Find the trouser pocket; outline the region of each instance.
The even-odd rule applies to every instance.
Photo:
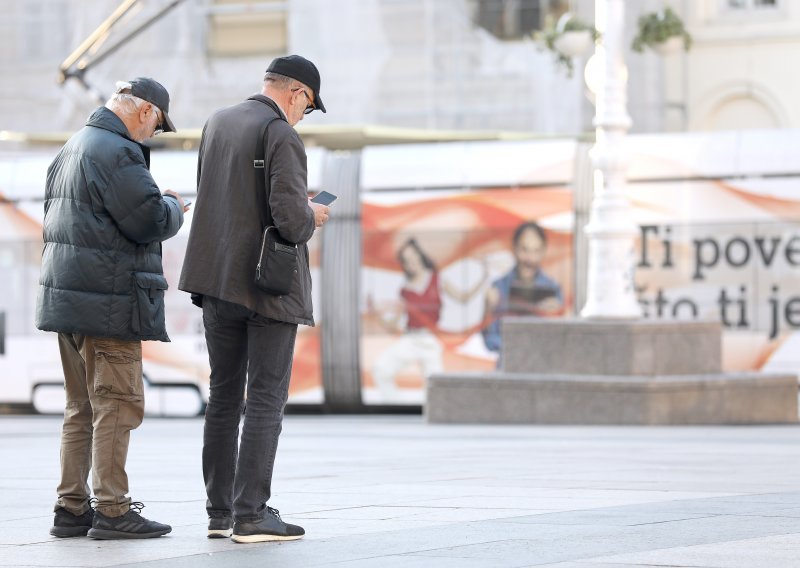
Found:
[[[133,276],[134,284],[134,302],[131,320],[132,331],[143,338],[163,335],[165,331],[165,321],[164,300],[165,290],[169,287],[163,274],[143,272],[134,272]]]
[[[94,391],[96,395],[107,398],[112,398],[132,402],[142,401],[143,397],[141,342],[109,339],[95,340],[94,349],[95,362],[93,381]]]

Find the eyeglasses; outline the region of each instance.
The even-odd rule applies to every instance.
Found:
[[[154,112],[156,115],[158,121],[155,130],[154,128],[153,136],[160,134],[164,132],[164,119],[163,114],[154,104],[152,107]]]
[[[298,90],[302,92],[306,98],[309,104],[304,110],[304,114],[309,114],[315,110],[316,108],[311,97],[307,93],[304,88],[296,88],[291,90],[294,92]]]

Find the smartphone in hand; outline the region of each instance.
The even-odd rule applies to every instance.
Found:
[[[183,198],[184,207],[189,207],[193,204],[193,200],[188,198]]]
[[[326,191],[320,191],[315,197],[311,199],[311,202],[321,204],[326,206],[330,206],[337,198],[337,196],[333,194]]]

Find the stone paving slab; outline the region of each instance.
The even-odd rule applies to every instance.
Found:
[[[615,568],[677,566],[691,568],[768,568],[774,566],[794,567],[800,565],[800,545],[796,535],[778,535],[759,539],[748,539],[725,543],[724,549],[717,544],[682,547],[678,549],[669,549],[640,553],[601,557],[590,562],[577,564],[569,563],[546,565],[539,568]]]
[[[253,566],[391,568],[509,567],[582,568],[690,567],[695,568],[798,568],[800,561],[800,426],[640,428],[636,427],[432,426],[415,416],[369,416],[363,417],[287,416],[276,465],[272,506],[279,508],[284,518],[302,524],[309,534],[299,542],[246,545],[205,538],[204,490],[200,466],[202,420],[148,419],[133,435],[128,467],[133,499],[146,502],[145,516],[174,525],[167,537],[133,542],[51,538],[48,533],[58,469],[59,420],[53,417],[0,417],[0,567],[109,567],[113,566],[227,568]]]

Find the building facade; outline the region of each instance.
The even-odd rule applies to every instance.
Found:
[[[577,57],[572,77],[554,64],[554,57],[531,38],[533,32],[556,21],[567,10],[590,22],[594,16],[594,1],[590,0],[185,0],[99,62],[95,59],[169,4],[171,0],[0,0],[0,130],[35,132],[76,130],[102,98],[110,94],[117,80],[145,74],[161,80],[172,92],[175,122],[179,128],[199,128],[214,109],[236,102],[259,89],[262,73],[273,56],[300,52],[317,63],[322,73],[327,116],[310,116],[303,124],[352,125],[371,124],[437,130],[498,130],[569,136],[592,130],[594,110],[583,76],[589,53]],[[800,4],[786,0],[628,0],[626,36],[632,40],[639,15],[670,6],[683,17],[696,42],[690,52],[666,56],[628,52],[629,106],[634,132],[646,132],[800,126],[800,116],[791,103],[798,98],[800,83],[786,68],[800,50]],[[92,52],[75,61],[73,71],[83,60],[90,65],[83,76],[91,91],[72,78],[59,84],[59,65],[107,18],[125,2],[133,5]]]

